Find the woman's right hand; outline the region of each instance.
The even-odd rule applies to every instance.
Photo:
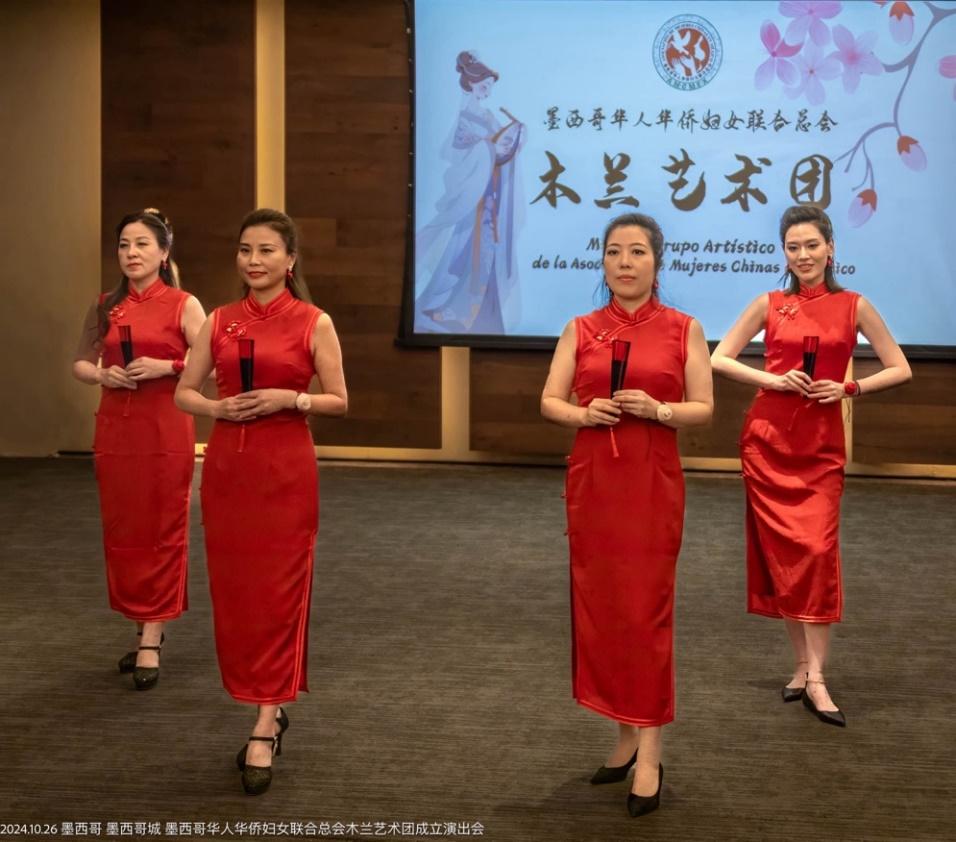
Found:
[[[132,390],[136,390],[138,387],[135,381],[128,376],[124,368],[116,365],[106,368],[100,368],[98,376],[99,381],[102,386],[113,389],[119,389],[123,388]]]
[[[595,398],[588,404],[585,414],[585,425],[591,427],[602,425],[611,426],[618,423],[622,411],[617,401],[611,399]]]
[[[236,396],[216,401],[213,418],[235,422],[249,421],[257,416],[254,410],[254,400],[247,398]]]
[[[805,396],[809,396],[810,391],[811,379],[805,372],[799,370],[793,369],[782,375],[776,375],[771,386],[772,389],[778,391],[792,391],[797,392]]]

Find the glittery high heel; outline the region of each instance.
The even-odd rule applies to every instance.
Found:
[[[283,708],[280,707],[276,717],[276,722],[279,727],[278,736],[281,736],[288,728],[290,723],[287,715]],[[236,757],[237,765],[240,771],[244,771],[246,764],[246,758],[248,743],[241,748]],[[255,738],[258,739],[270,739],[268,738]]]
[[[131,673],[135,670],[137,654],[136,650],[126,653],[118,662],[118,668],[120,673],[123,674]],[[137,637],[142,637],[142,629],[136,632]]]
[[[118,662],[118,668],[120,673],[125,674],[134,672],[136,668],[137,651],[132,651],[125,654]],[[137,637],[142,637],[142,630],[136,632]],[[164,632],[161,636],[161,645],[164,641],[165,637]]]
[[[133,674],[133,682],[136,689],[141,691],[151,689],[158,683],[160,671],[158,667],[147,667],[135,666]],[[157,646],[140,646],[138,651],[153,651],[160,652],[162,648],[161,644]]]
[[[272,776],[272,766],[266,767],[245,763],[242,769],[242,782],[245,792],[250,795],[259,795],[267,791],[271,784]],[[272,756],[277,757],[281,755],[282,731],[272,737],[265,737],[251,736],[248,741],[260,741],[272,743]]]

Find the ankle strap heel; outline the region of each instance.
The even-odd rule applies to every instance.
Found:
[[[158,683],[160,671],[158,667],[147,667],[135,666],[133,673],[133,681],[136,689],[142,691],[151,689]],[[152,651],[161,652],[163,637],[159,646],[139,646],[137,651]]]

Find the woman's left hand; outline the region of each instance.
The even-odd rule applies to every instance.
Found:
[[[613,399],[618,402],[622,410],[640,418],[656,420],[658,407],[661,403],[642,390],[618,390],[613,395]]]
[[[812,382],[807,397],[822,404],[827,404],[836,402],[842,400],[845,396],[844,384],[829,380],[818,380]]]
[[[173,374],[171,360],[162,360],[144,356],[134,359],[125,369],[128,376],[135,381],[141,381],[161,378]]]
[[[294,405],[296,393],[291,390],[283,389],[260,389],[242,393],[235,397],[246,400],[245,411],[249,417],[259,417],[273,414],[279,411],[291,409]]]

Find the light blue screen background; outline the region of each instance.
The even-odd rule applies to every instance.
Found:
[[[927,162],[923,170],[907,167],[897,149],[897,128],[875,130],[866,141],[871,175],[860,152],[848,173],[845,158],[832,169],[829,213],[834,223],[837,261],[855,271],[838,279],[873,302],[901,344],[956,345],[956,232],[951,205],[956,171],[956,80],[942,76],[940,60],[956,51],[956,15],[935,22],[929,7],[913,0],[913,34],[906,44],[893,39],[888,5],[843,2],[837,15],[823,22],[830,32],[823,56],[836,51],[832,30],[842,25],[858,39],[874,32],[873,53],[885,67],[909,59],[901,71],[861,76],[856,92],[846,93],[842,74],[823,83],[823,103],[788,97],[779,78],[763,91],[755,88],[755,71],[769,56],[759,32],[764,21],[773,21],[782,36],[791,22],[777,2],[632,2],[617,0],[415,0],[415,228],[431,219],[444,189],[445,162],[439,157],[463,102],[454,63],[459,52],[470,49],[501,76],[484,104],[497,113],[501,105],[527,126],[527,141],[516,158],[524,196],[525,225],[514,234],[522,314],[509,335],[556,336],[570,317],[592,310],[600,269],[532,269],[535,259],[600,260],[600,251],[586,249],[611,218],[632,209],[619,204],[605,210],[593,204],[606,194],[604,155],[629,154],[623,194],[637,197],[640,211],[658,219],[669,242],[757,241],[775,246],[772,255],[685,254],[682,259],[727,263],[727,272],[691,271],[674,263],[675,254],[666,252],[661,282],[664,301],[699,318],[709,339],[719,339],[753,297],[777,285],[785,263],[776,232],[780,213],[791,204],[790,175],[797,161],[815,153],[835,161],[876,124],[893,121],[894,106],[908,71],[912,71],[897,111],[900,132],[917,140]],[[715,79],[697,91],[680,91],[663,81],[652,63],[652,43],[665,21],[682,14],[700,15],[712,25],[722,41],[723,60]],[[732,110],[746,121],[749,112],[761,109],[767,123],[779,109],[790,125],[781,130],[680,130],[677,119],[691,108],[699,120],[709,109],[726,122]],[[773,161],[751,180],[767,197],[766,205],[750,199],[750,211],[719,202],[736,187],[725,177],[741,169],[734,153]],[[673,174],[660,169],[683,150],[693,159],[686,194],[705,173],[706,195],[699,209],[683,212],[671,205]],[[544,199],[530,204],[544,186],[540,178],[548,168],[547,150],[566,168],[558,179],[581,195],[580,205],[561,197],[553,209]],[[852,227],[848,213],[855,196],[871,182],[878,197],[877,211],[862,225]],[[600,132],[588,123],[569,129],[564,120],[575,107],[586,120],[600,106],[607,119]],[[732,261],[740,258],[778,266],[780,273],[731,271]],[[641,113],[653,125],[664,108],[674,119],[667,129],[632,125]],[[795,132],[793,125],[802,108],[813,126],[808,133]],[[629,119],[623,129],[609,124],[613,112],[623,107]],[[825,110],[837,124],[824,133],[815,125]],[[548,131],[547,110],[557,106],[560,129]],[[935,3],[948,13],[955,3]],[[427,281],[416,277],[416,291]]]

